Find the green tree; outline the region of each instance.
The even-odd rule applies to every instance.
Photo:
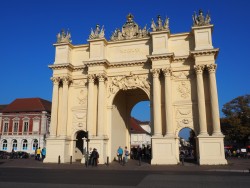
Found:
[[[227,103],[223,105],[222,112],[224,113],[225,117],[221,119],[222,130],[225,135],[225,140],[231,142],[235,142],[235,140],[238,144],[242,144],[245,145],[248,140],[248,138],[250,135],[250,95],[243,95],[245,96],[240,96]]]

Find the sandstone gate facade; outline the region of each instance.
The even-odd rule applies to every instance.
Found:
[[[85,134],[88,130],[90,140],[89,147],[95,148],[99,151],[101,164],[106,162],[107,157],[112,160],[116,155],[117,147],[130,146],[130,136],[128,130],[128,124],[131,110],[136,103],[146,100],[150,101],[152,133],[152,157],[151,164],[177,164],[179,160],[178,132],[185,127],[191,128],[196,133],[197,156],[199,164],[226,164],[224,149],[223,136],[220,129],[220,121],[215,71],[216,67],[215,62],[219,49],[212,46],[212,27],[209,15],[203,16],[202,11],[197,15],[193,15],[193,25],[190,32],[171,34],[169,27],[169,19],[163,20],[158,16],[156,22],[151,21],[151,30],[145,27],[141,29],[130,13],[121,29],[116,29],[108,42],[104,36],[104,28],[98,25],[92,30],[87,44],[79,45],[71,45],[70,33],[62,31],[57,37],[55,60],[54,64],[49,66],[53,71],[53,83],[52,116],[50,131],[50,136],[47,140],[47,156],[44,162],[58,162],[58,155],[63,163],[82,158],[86,145]]]

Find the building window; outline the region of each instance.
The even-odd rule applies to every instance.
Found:
[[[17,140],[13,140],[12,149],[17,150]]]
[[[34,120],[33,123],[33,134],[38,134],[39,132],[39,125],[40,121],[38,120]]]
[[[23,145],[22,149],[25,150],[27,150],[28,146],[28,144],[27,140],[23,140]]]
[[[36,138],[33,142],[33,150],[36,150],[38,147],[38,140]]]
[[[17,135],[18,131],[19,122],[18,124],[18,122],[14,122],[13,133],[13,135]]]
[[[24,123],[23,132],[25,134],[27,134],[29,129],[29,124],[26,120]]]
[[[6,152],[7,148],[7,140],[3,140],[2,145],[2,150],[5,150]]]
[[[8,132],[9,123],[7,122],[5,122],[4,125],[4,129],[3,130],[4,134],[7,134]]]

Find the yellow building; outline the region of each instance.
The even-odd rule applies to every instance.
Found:
[[[50,136],[47,140],[47,155],[45,162],[57,162],[59,155],[62,163],[70,162],[71,155],[74,160],[80,159],[87,146],[85,134],[88,130],[89,138],[89,147],[96,148],[100,155],[100,164],[105,163],[108,156],[112,160],[116,155],[117,148],[131,145],[128,127],[130,113],[134,105],[141,101],[149,100],[151,105],[152,153],[151,164],[177,164],[179,160],[178,134],[181,129],[188,127],[195,131],[197,146],[196,151],[199,165],[207,164],[211,165],[227,163],[224,156],[223,136],[220,129],[219,111],[215,71],[216,67],[215,62],[219,49],[212,46],[212,31],[213,27],[210,23],[210,15],[203,16],[201,10],[199,15],[193,15],[193,25],[191,31],[187,32],[172,34],[169,28],[169,19],[162,20],[159,15],[156,21],[152,20],[150,32],[146,26],[142,28],[134,21],[133,15],[129,14],[122,28],[115,30],[110,40],[106,40],[104,28],[98,25],[90,33],[88,44],[78,45],[71,44],[71,34],[63,31],[57,35],[57,42],[54,46],[56,50],[54,64],[49,66],[53,71],[52,80],[54,84],[53,89],[52,114]]]

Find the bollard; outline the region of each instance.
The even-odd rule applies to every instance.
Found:
[[[70,164],[72,164],[72,156],[70,156]]]
[[[60,154],[58,157],[58,164],[60,164]]]
[[[107,155],[107,166],[109,166],[109,157]]]

